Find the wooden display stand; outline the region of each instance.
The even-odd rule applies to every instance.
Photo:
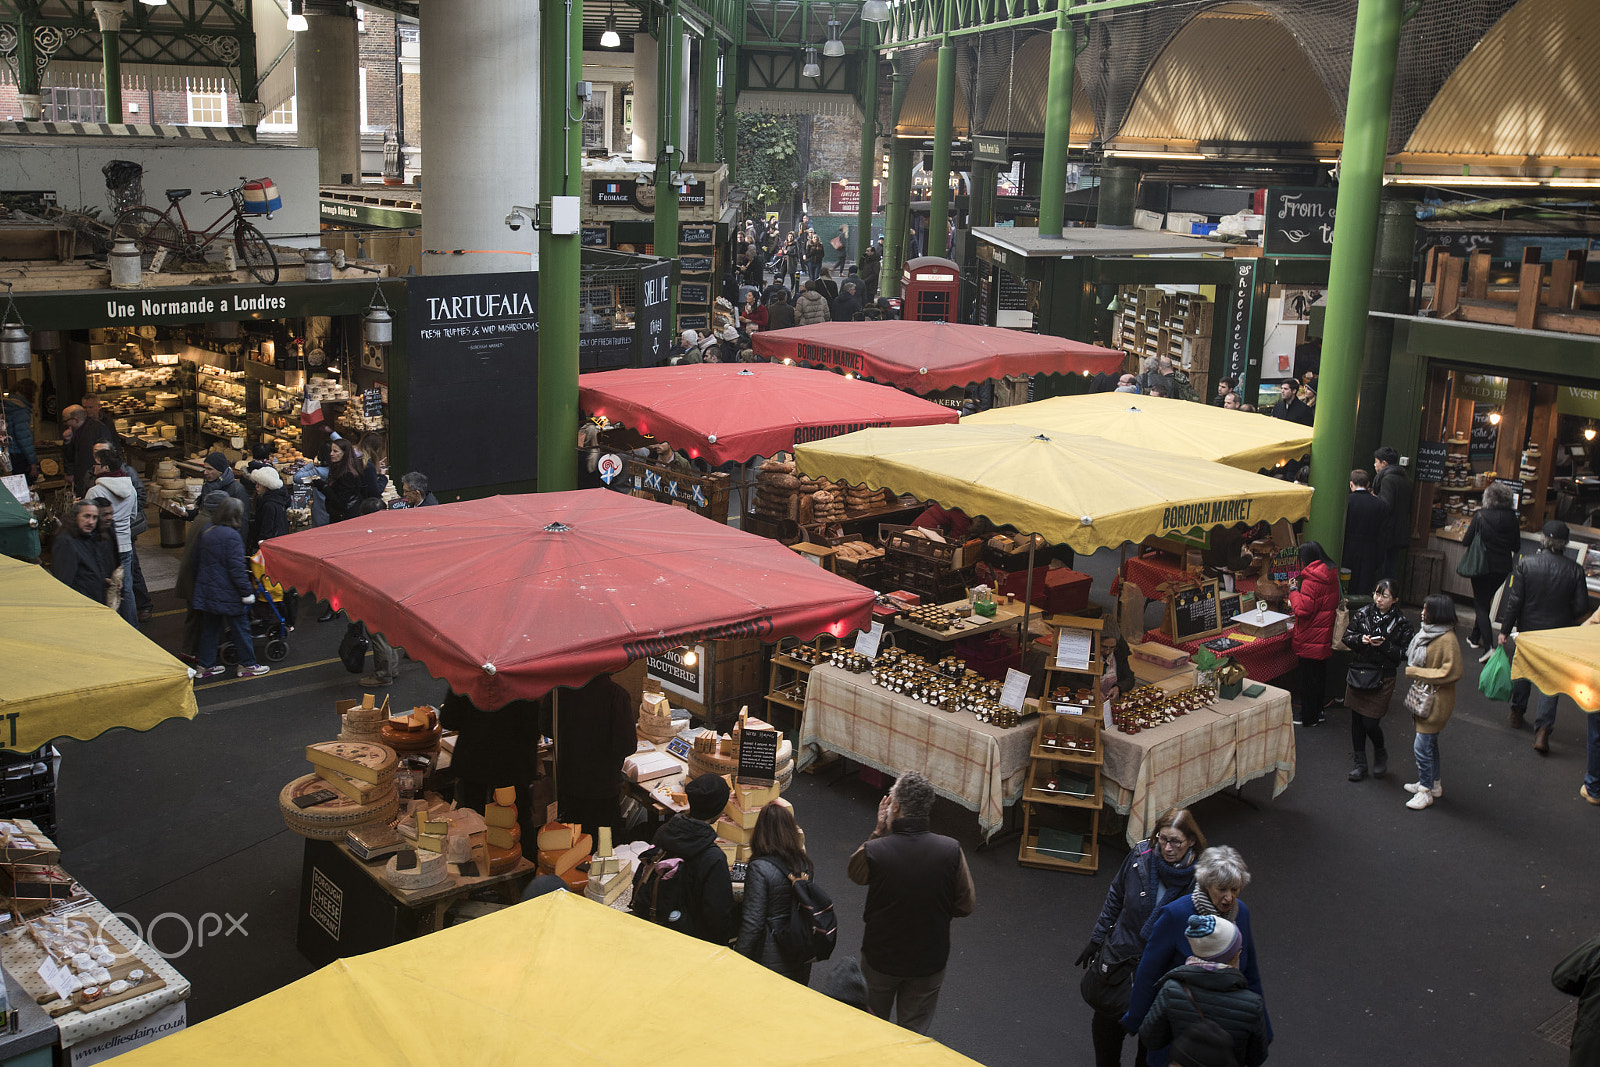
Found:
[[[773,649],[770,661],[770,686],[764,698],[767,706],[765,718],[768,723],[778,724],[773,714],[781,709],[791,719],[789,734],[797,744],[802,732],[805,703],[805,686],[813,666],[791,657],[787,652],[802,643],[794,639],[788,639]],[[838,640],[824,634],[811,644],[815,647],[832,649]]]
[[[1058,633],[1063,629],[1081,630],[1089,635],[1089,656],[1085,668],[1055,666],[1055,652],[1044,674],[1044,688],[1028,780],[1023,796],[1024,825],[1018,860],[1021,865],[1046,869],[1093,873],[1098,869],[1098,821],[1102,806],[1100,772],[1104,758],[1101,738],[1102,700],[1099,686],[1103,670],[1101,649],[1102,619],[1056,616],[1048,620]],[[1074,690],[1089,689],[1089,705],[1058,705],[1049,698],[1059,680]]]

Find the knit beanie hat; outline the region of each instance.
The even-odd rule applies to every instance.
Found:
[[[269,490],[276,490],[282,488],[282,479],[278,472],[271,466],[262,466],[250,472],[249,477],[254,483]]]
[[[1239,952],[1242,940],[1237,926],[1226,918],[1209,914],[1196,914],[1189,917],[1185,932],[1193,955],[1209,962],[1222,962],[1230,959]]]
[[[220,452],[215,452],[208,454],[205,458],[205,463],[220,472],[228,471],[231,466],[225,455]]]
[[[1186,1067],[1239,1067],[1233,1040],[1221,1026],[1207,1018],[1192,1024],[1174,1038],[1168,1050],[1171,1062]]]
[[[691,817],[708,822],[716,819],[726,806],[730,795],[728,783],[720,776],[715,774],[704,774],[687,783],[685,790]]]

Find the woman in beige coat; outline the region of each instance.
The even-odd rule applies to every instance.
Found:
[[[1433,707],[1427,718],[1415,721],[1414,754],[1418,769],[1418,780],[1405,786],[1406,790],[1414,794],[1407,804],[1408,809],[1421,810],[1430,806],[1442,793],[1438,736],[1452,714],[1455,700],[1455,687],[1463,672],[1459,642],[1455,634],[1456,613],[1453,601],[1446,595],[1436,594],[1425,598],[1421,624],[1408,649],[1406,675],[1408,679],[1427,683],[1435,690]]]

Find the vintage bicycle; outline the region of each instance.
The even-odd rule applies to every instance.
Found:
[[[243,193],[247,179],[241,178],[240,185],[228,190],[201,191],[209,199],[229,198],[231,206],[212,223],[200,231],[190,228],[180,202],[191,194],[191,189],[166,189],[169,208],[164,213],[146,205],[131,207],[118,216],[113,226],[113,238],[131,238],[141,253],[154,254],[163,250],[184,260],[203,261],[210,246],[230,233],[238,264],[264,285],[273,285],[279,280],[279,266],[275,252],[261,231],[249,221]]]

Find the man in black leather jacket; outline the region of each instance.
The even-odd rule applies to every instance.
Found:
[[[1501,625],[1500,643],[1505,644],[1511,631],[1528,632],[1572,626],[1581,623],[1590,610],[1587,584],[1584,569],[1563,554],[1570,534],[1565,523],[1553,520],[1544,525],[1541,550],[1519,556],[1504,595],[1498,621]],[[1547,753],[1559,695],[1541,693],[1536,707],[1534,749],[1541,754]],[[1509,724],[1520,729],[1532,688],[1531,681],[1520,679],[1513,684],[1512,707]]]

